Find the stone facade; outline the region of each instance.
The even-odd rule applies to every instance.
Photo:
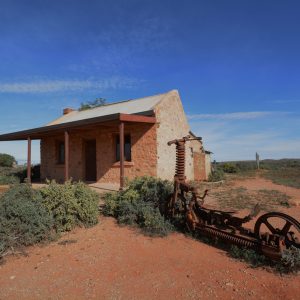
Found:
[[[155,176],[165,179],[172,180],[175,172],[176,151],[176,147],[167,145],[168,141],[186,136],[190,133],[190,129],[178,92],[174,90],[162,95],[160,100],[153,109],[157,122],[156,124],[136,123],[125,123],[125,135],[131,135],[131,152],[132,158],[130,162],[125,162],[125,177],[129,179],[145,175]],[[70,164],[69,168],[70,176],[73,180],[85,180],[86,176],[85,171],[85,140],[96,140],[96,150],[97,182],[104,183],[120,183],[120,164],[116,160],[116,143],[119,132],[118,128],[118,124],[115,125],[108,127],[101,126],[97,129],[71,131],[69,134],[70,138]],[[57,144],[64,141],[64,136],[50,136],[41,139],[41,175],[42,179],[55,179],[58,181],[64,181],[64,165],[57,164]],[[187,180],[206,180],[208,176],[206,169],[208,163],[205,159],[202,143],[198,141],[193,141],[186,144],[186,174]]]
[[[212,171],[211,155],[210,153],[206,153],[205,156],[205,176],[206,174],[205,178],[202,179],[207,180],[208,180],[209,177]]]
[[[84,145],[85,140],[95,139],[97,151],[96,157],[97,167],[97,181],[105,183],[118,183],[120,179],[120,166],[116,159],[116,143],[118,132],[117,126],[115,129],[104,129],[76,132],[70,133],[70,177],[76,181],[85,179],[85,168]],[[131,150],[132,158],[132,162],[125,162],[125,177],[132,179],[137,176],[147,175],[152,176],[157,176],[157,158],[156,135],[156,124],[137,124],[133,125],[125,125],[125,135],[130,134],[132,146]],[[55,136],[53,137],[46,137],[41,140],[41,176],[43,180],[48,179],[55,179],[58,181],[64,181],[64,165],[57,164],[57,145],[59,141],[63,141],[63,136]]]
[[[178,92],[175,90],[166,94],[165,96],[155,109],[155,113],[158,121],[157,138],[157,148],[158,153],[157,162],[158,176],[164,179],[172,180],[175,172],[176,154],[176,147],[167,145],[168,141],[183,137],[189,135],[190,129]],[[193,156],[190,143],[186,143],[186,176],[188,180],[194,180],[194,165]]]
[[[206,180],[208,179],[207,176],[205,168],[205,153],[195,152],[194,155],[194,180],[197,181]]]

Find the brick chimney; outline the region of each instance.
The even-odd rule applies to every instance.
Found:
[[[66,115],[74,111],[74,109],[70,108],[66,108],[64,109],[63,110],[63,115]]]

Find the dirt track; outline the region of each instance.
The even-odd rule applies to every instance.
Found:
[[[44,247],[33,247],[28,250],[28,257],[9,257],[4,265],[0,266],[0,299],[155,299],[219,299],[300,299],[300,276],[281,276],[262,269],[252,269],[247,264],[231,259],[221,250],[176,233],[166,238],[151,238],[143,236],[136,231],[125,227],[119,227],[112,218],[101,218],[101,224],[91,229],[78,229],[64,236],[59,242],[67,240],[74,242],[66,245],[60,245],[56,242]],[[293,208],[294,212],[298,215],[299,208]]]
[[[218,249],[188,238],[180,234],[173,234],[169,237],[164,239],[158,238],[152,239],[139,234],[135,231],[125,227],[121,228],[112,219],[104,218],[102,224],[90,229],[78,229],[72,233],[64,236],[63,240],[73,240],[77,243],[65,245],[52,244],[44,247],[35,247],[28,250],[29,257],[12,257],[8,259],[7,263],[0,267],[0,299],[90,299],[94,298],[109,299],[151,299],[155,298],[164,299],[209,299],[219,298],[228,299],[232,298],[263,299],[279,298],[290,299],[299,299],[300,276],[281,277],[261,269],[252,269],[245,264],[227,257],[226,253]]]

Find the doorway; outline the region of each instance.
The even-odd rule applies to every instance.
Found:
[[[89,140],[85,141],[85,180],[88,181],[97,181],[97,171],[96,152],[96,140]]]

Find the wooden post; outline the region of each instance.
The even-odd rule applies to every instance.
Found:
[[[28,137],[28,145],[27,162],[27,180],[28,184],[31,184],[31,139],[32,138]]]
[[[125,158],[124,150],[125,146],[124,145],[124,122],[121,122],[119,126],[120,145],[120,180],[120,190],[123,190],[124,186],[124,156]]]
[[[256,151],[256,162],[257,168],[259,171],[260,167],[260,157],[258,153]]]
[[[69,180],[69,156],[70,158],[69,149],[70,151],[69,146],[69,135],[68,131],[65,131],[65,182]]]

